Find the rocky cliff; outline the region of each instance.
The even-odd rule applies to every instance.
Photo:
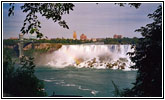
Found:
[[[48,51],[49,52],[51,52],[57,50],[62,47],[62,44],[52,43],[35,43],[33,44],[31,43],[29,44],[22,49],[24,50],[28,50],[32,49],[32,47],[35,49],[40,50],[44,49]]]

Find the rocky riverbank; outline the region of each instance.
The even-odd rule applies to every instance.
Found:
[[[29,50],[33,48],[33,49],[38,50],[44,50],[42,49],[49,51],[47,52],[51,52],[57,50],[62,47],[62,44],[58,43],[35,43],[33,44],[31,43],[27,45],[22,49],[26,51],[27,50]]]
[[[79,59],[79,63],[77,63],[73,66],[78,66],[80,68],[89,68],[104,69],[116,69],[129,70],[130,68],[129,69],[130,64],[129,66],[127,58],[119,58],[118,60],[114,61],[106,61],[101,59],[103,58],[95,57],[97,58],[90,59],[86,61],[82,60],[80,61]]]

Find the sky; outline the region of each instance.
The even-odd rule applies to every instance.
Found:
[[[40,31],[46,36],[49,38],[73,38],[73,33],[75,30],[77,34],[77,38],[79,39],[81,34],[85,34],[88,38],[104,38],[113,37],[114,34],[122,35],[124,37],[141,37],[141,34],[134,31],[147,24],[152,22],[153,20],[148,18],[147,16],[149,13],[153,13],[157,8],[160,3],[142,3],[142,5],[137,9],[133,7],[129,7],[127,4],[125,7],[121,7],[112,3],[98,3],[100,4],[92,3],[74,3],[75,6],[73,12],[72,10],[69,14],[61,16],[63,17],[61,18],[66,21],[68,26],[69,26],[69,29],[65,29],[56,23],[55,23],[51,20],[52,19],[48,20],[40,15],[39,14],[38,18],[41,22],[41,27]],[[16,3],[15,6],[14,16],[8,17],[8,14],[9,4],[5,3],[3,3],[3,37],[4,39],[12,37],[18,37],[19,33],[21,33],[20,30],[23,24],[23,20],[25,19],[26,13],[23,13],[21,9],[20,8],[21,3]],[[29,37],[29,35],[25,35],[25,37]]]

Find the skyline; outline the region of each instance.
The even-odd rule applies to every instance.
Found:
[[[40,30],[43,34],[49,38],[63,38],[61,37],[68,38],[73,38],[73,32],[76,31],[78,39],[79,39],[81,34],[86,34],[88,38],[100,38],[113,37],[114,34],[122,35],[124,37],[141,37],[140,33],[135,32],[133,31],[140,28],[140,27],[152,22],[153,21],[146,16],[150,13],[153,13],[161,3],[142,3],[142,5],[137,9],[133,8],[135,7],[129,7],[127,4],[125,7],[121,7],[112,3],[101,3],[97,4],[93,3],[74,3],[75,6],[73,11],[70,12],[70,14],[61,16],[63,17],[61,18],[66,21],[68,26],[69,26],[69,29],[65,29],[59,26],[58,23],[54,23],[52,20],[48,20],[44,18],[39,15],[38,18],[41,22],[41,26],[42,26]],[[7,17],[9,8],[8,4],[3,4],[3,37],[4,39],[12,37],[18,37],[18,35],[23,24],[23,20],[24,20],[26,14],[22,12],[20,8],[19,8],[21,4],[16,4],[15,7],[15,15],[11,17]]]

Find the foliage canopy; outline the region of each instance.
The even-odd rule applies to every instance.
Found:
[[[141,32],[143,38],[140,38],[139,43],[137,43],[135,50],[135,52],[129,54],[132,56],[131,58],[135,65],[131,67],[136,68],[138,68],[138,71],[136,81],[133,88],[129,90],[127,89],[124,94],[124,96],[133,96],[158,97],[162,96],[162,8],[161,4],[153,14],[149,14],[148,17],[153,19],[154,20],[151,24],[147,24],[146,26],[136,30],[137,32]]]

